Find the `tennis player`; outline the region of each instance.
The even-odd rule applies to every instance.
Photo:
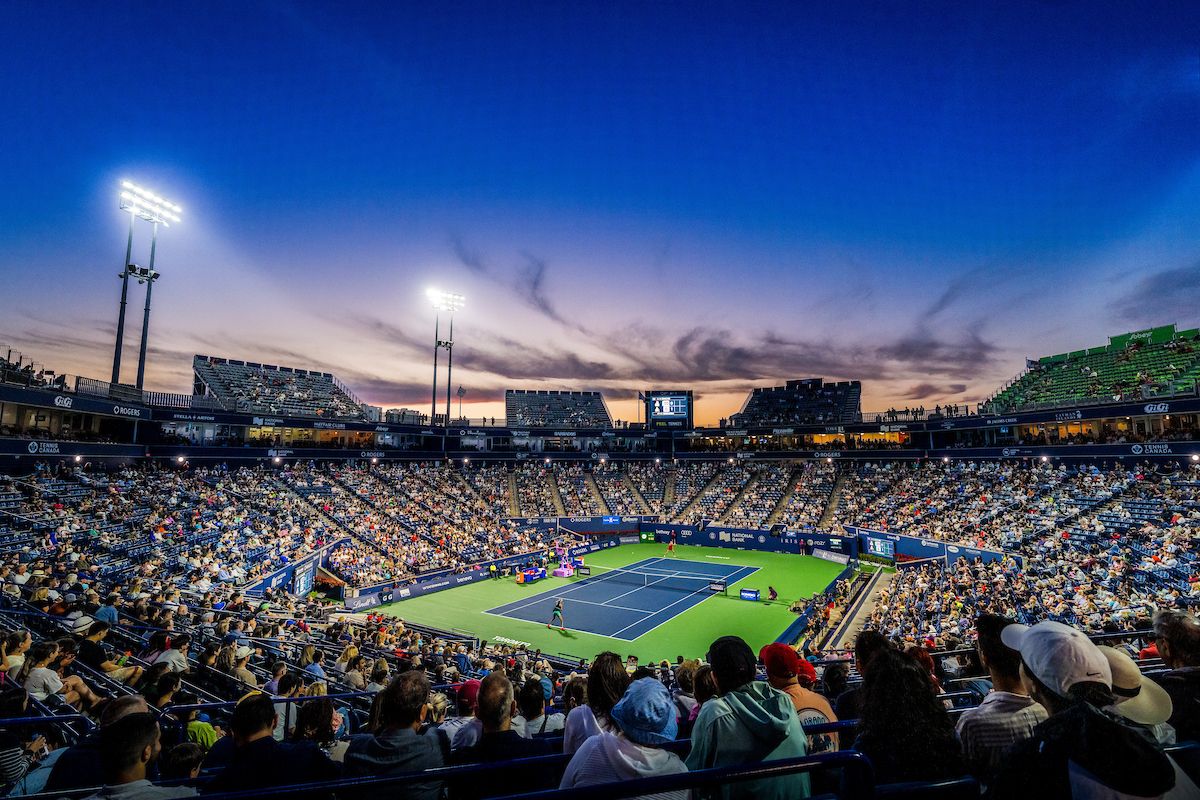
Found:
[[[672,531],[669,537],[667,549],[667,556],[671,556],[675,554],[676,540],[676,533]]]
[[[552,613],[552,618],[551,622],[547,624],[547,628],[551,629],[556,621],[561,631],[565,632],[565,628],[563,620],[563,608],[564,602],[561,597],[557,601]]]

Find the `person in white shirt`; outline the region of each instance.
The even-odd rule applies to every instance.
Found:
[[[188,655],[190,644],[190,636],[184,633],[170,639],[171,646],[159,655],[154,662],[167,664],[171,671],[178,673],[187,672],[189,668]]]
[[[64,701],[70,705],[76,706],[82,703],[90,708],[99,703],[101,698],[96,695],[78,675],[69,675],[62,679],[49,665],[59,654],[59,646],[53,642],[38,642],[31,648],[27,661],[28,671],[25,677],[24,687],[35,700],[44,701],[52,694],[61,695]]]
[[[616,733],[605,732],[590,738],[581,745],[567,766],[559,788],[565,788],[612,783],[687,772],[687,767],[677,755],[661,748],[675,740],[677,729],[676,708],[671,696],[661,682],[653,678],[643,678],[631,683],[624,696],[612,709],[609,716],[616,729]],[[686,789],[652,795],[655,800],[687,800],[689,793]]]
[[[553,686],[546,677],[539,680],[527,679],[518,696],[518,703],[521,713],[512,719],[512,729],[524,738],[557,734],[563,731],[566,717],[560,713],[549,714],[547,708]]]

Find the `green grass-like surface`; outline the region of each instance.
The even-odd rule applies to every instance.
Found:
[[[510,578],[483,581],[379,607],[381,612],[432,626],[468,632],[488,641],[500,636],[526,643],[545,652],[589,659],[602,650],[612,650],[622,655],[636,655],[642,663],[683,657],[702,657],[713,640],[722,635],[741,635],[755,651],[776,639],[797,617],[787,609],[793,601],[822,591],[842,569],[838,564],[807,556],[681,545],[677,548],[678,560],[760,568],[757,572],[730,586],[728,596],[714,595],[631,642],[578,631],[549,630],[542,624],[486,614],[487,610],[583,579],[548,578],[527,586],[518,584]],[[621,546],[589,554],[585,560],[590,566],[621,567],[665,554],[665,545],[647,543]],[[765,599],[768,584],[778,589],[780,600],[774,603],[738,600],[739,587],[760,588]]]

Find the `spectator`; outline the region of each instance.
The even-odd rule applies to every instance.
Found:
[[[826,665],[821,676],[821,694],[828,699],[836,700],[846,689],[849,673],[849,663],[845,661],[839,661]]]
[[[46,746],[46,740],[43,736],[35,734],[26,740],[18,736],[15,731],[0,728],[0,786],[7,787],[24,778],[27,773],[36,766]],[[25,716],[27,712],[29,696],[24,689],[14,685],[8,685],[0,696],[0,725],[7,718]]]
[[[695,680],[695,695],[697,702],[691,713],[690,722],[694,724],[699,712],[704,705],[719,694],[719,690],[711,664],[703,664],[697,670]]]
[[[83,708],[95,708],[102,700],[78,675],[61,676],[50,666],[59,653],[58,643],[51,641],[40,641],[31,648],[26,664],[27,670],[23,685],[33,699],[44,701],[51,695],[60,695],[67,704]]]
[[[766,646],[760,652],[760,660],[765,664],[769,686],[789,695],[803,727],[832,723],[838,720],[825,698],[810,689],[816,682],[815,668],[800,656],[794,648],[786,644],[777,642]],[[837,734],[822,734],[808,737],[808,752],[812,753],[829,751],[838,749]]]
[[[165,650],[155,659],[154,663],[165,663],[171,671],[177,673],[187,672],[189,668],[188,655],[190,644],[190,636],[184,633],[171,638],[169,648]]]
[[[201,760],[204,753],[212,748],[224,733],[221,729],[212,725],[206,714],[202,719],[199,710],[195,709],[181,710],[173,707],[172,713],[185,727],[185,734],[189,743],[195,744],[201,748]],[[177,706],[184,706],[197,705],[200,701],[195,693],[188,691],[179,691],[174,698]]]
[[[273,704],[277,722],[273,732],[273,737],[278,741],[282,741],[290,737],[291,732],[295,726],[295,719],[297,715],[298,703],[292,702],[277,702]],[[301,695],[304,688],[302,679],[297,675],[289,673],[281,677],[278,683],[278,690],[274,697],[281,699],[295,698]]]
[[[712,642],[706,659],[711,665],[721,695],[701,706],[693,729],[691,750],[686,762],[689,770],[742,765],[806,755],[805,737],[790,697],[756,680],[757,663],[754,654],[741,638],[727,635]],[[764,800],[804,797],[809,796],[809,777],[803,773],[780,778],[726,784],[714,793],[722,799],[752,798]]]
[[[564,729],[564,753],[574,753],[586,739],[605,731],[614,732],[608,713],[622,697],[629,683],[629,677],[619,656],[615,653],[607,651],[597,655],[588,673],[587,684],[587,704],[571,710],[566,719]]]
[[[271,677],[262,687],[263,691],[271,695],[278,695],[279,691],[279,681],[288,671],[288,664],[282,660],[274,662],[271,671]]]
[[[478,679],[471,679],[466,681],[457,688],[456,705],[457,716],[448,719],[439,727],[452,743],[460,730],[473,722],[478,723],[475,717],[476,704],[481,683]]]
[[[478,744],[454,752],[454,763],[459,764],[474,764],[498,762],[544,755],[551,751],[544,742],[533,739],[523,739],[512,728],[512,715],[517,710],[510,680],[503,673],[493,672],[479,686],[479,699],[475,707],[475,715],[483,726]],[[510,780],[524,792],[545,788],[546,776],[544,771],[530,768],[510,773]],[[486,776],[471,777],[458,788],[459,796],[481,796],[494,791],[494,787],[488,786]]]
[[[1050,800],[1130,796],[1140,798],[1173,798],[1196,797],[1197,788],[1147,737],[1100,711],[1113,703],[1110,666],[1098,648],[1079,631],[1051,620],[1030,627],[1014,624],[1002,629],[1002,642],[1021,654],[1021,674],[1031,696],[1045,707],[1050,717],[1035,728],[1033,736],[1012,746],[997,775],[991,796],[997,800]]]
[[[915,658],[888,647],[874,656],[864,684],[859,732],[853,748],[870,757],[878,783],[937,780],[958,776],[964,772],[960,746],[954,735],[954,729],[944,706],[937,698],[928,671]]]
[[[618,731],[615,735],[607,732],[588,738],[573,756],[566,769],[559,788],[563,789],[598,784],[606,784],[685,772],[687,768],[678,756],[661,748],[674,741],[678,731],[676,706],[666,688],[656,678],[643,678],[632,683],[621,700],[611,710],[610,715]],[[656,800],[687,800],[689,792],[683,790],[653,795]]]
[[[1200,625],[1192,615],[1182,611],[1165,609],[1156,613],[1153,620],[1155,640],[1160,654],[1169,671],[1156,677],[1157,682],[1166,690],[1172,701],[1174,709],[1168,723],[1175,728],[1178,740],[1200,741]]]
[[[561,734],[565,724],[565,717],[560,713],[549,714],[549,704],[553,691],[551,682],[546,677],[539,680],[527,680],[518,694],[518,705],[521,713],[513,719],[513,729],[525,738]]]
[[[692,719],[693,713],[698,705],[694,692],[695,688],[695,676],[700,664],[695,660],[685,660],[674,670],[674,677],[677,688],[673,693],[673,700],[676,705],[678,718],[682,723]]]
[[[252,688],[258,688],[258,681],[254,673],[250,671],[248,667],[250,659],[254,651],[252,648],[246,645],[242,645],[237,647],[234,653],[235,662],[232,672],[233,676]]]
[[[319,679],[326,680],[326,673],[323,666],[324,656],[324,652],[320,650],[315,650],[312,655],[312,661],[305,666],[304,670]]]
[[[165,781],[185,781],[195,779],[199,774],[200,768],[205,756],[205,749],[200,745],[191,741],[176,745],[162,754],[159,760],[160,777]]]
[[[104,769],[104,789],[90,796],[89,800],[166,800],[170,798],[192,797],[197,794],[195,789],[188,787],[156,787],[147,778],[149,768],[161,753],[161,734],[155,714],[148,712],[129,714],[100,732],[100,752]]]
[[[345,755],[345,768],[347,777],[368,776],[381,776],[426,770],[446,766],[450,753],[449,742],[444,734],[435,729],[425,736],[417,733],[428,716],[430,683],[421,671],[410,671],[398,675],[378,696],[378,725],[374,733],[355,735],[351,740]],[[410,800],[438,800],[442,791],[442,782],[408,783],[404,788],[404,796]]]
[[[103,643],[110,629],[110,625],[102,621],[94,621],[89,628],[85,638],[79,642],[77,657],[80,662],[92,669],[104,673],[112,680],[126,684],[134,684],[142,678],[143,668],[136,665],[125,665],[121,662],[114,661]]]
[[[154,687],[153,691],[145,695],[151,706],[156,709],[162,710],[172,703],[175,693],[182,687],[182,679],[178,673],[168,672],[159,678]]]
[[[876,631],[864,630],[857,635],[854,646],[854,658],[856,669],[865,682],[871,660],[880,653],[889,650],[891,646],[886,637]],[[844,720],[857,719],[861,716],[864,690],[861,686],[847,690],[837,697],[834,708],[839,719]]]
[[[222,740],[210,751],[206,763],[228,757],[228,764],[206,787],[209,791],[219,792],[266,788],[291,784],[332,780],[338,776],[338,766],[310,742],[278,742],[272,737],[277,722],[271,698],[256,690],[244,696],[234,708],[230,723],[233,736]],[[232,738],[232,753],[226,753],[222,743]]]
[[[976,647],[982,666],[988,671],[993,689],[977,707],[965,711],[959,718],[956,730],[968,768],[982,782],[987,783],[1001,764],[1004,754],[1014,743],[1030,738],[1036,726],[1047,719],[1047,711],[1031,698],[1025,690],[1020,677],[1020,655],[1002,643],[1001,630],[1015,622],[997,615],[983,614],[974,621],[978,635]]]
[[[60,793],[100,785],[105,781],[101,749],[101,736],[104,730],[130,715],[148,713],[150,709],[145,699],[136,695],[127,695],[114,699],[106,704],[100,719],[100,730],[85,737],[76,744],[69,747],[56,760],[42,791]]]

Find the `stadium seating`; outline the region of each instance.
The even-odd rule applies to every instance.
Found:
[[[200,355],[193,357],[194,385],[193,394],[215,396],[232,410],[247,413],[340,419],[364,419],[362,405],[332,374]]]
[[[1195,394],[1200,375],[1200,328],[1177,332],[1173,324],[1141,332],[1111,337],[1108,345],[1045,357],[1033,362],[1025,372],[983,404],[986,409],[997,414],[1026,409],[1088,403],[1108,403],[1182,394]]]
[[[510,390],[505,391],[506,420],[509,427],[558,427],[570,429],[577,428],[612,428],[612,418],[599,392],[540,390]]]
[[[857,381],[826,383],[820,378],[788,381],[784,386],[753,389],[739,412],[731,416],[730,423],[733,427],[759,425],[806,425],[815,424],[838,425],[861,421],[861,383]]]

